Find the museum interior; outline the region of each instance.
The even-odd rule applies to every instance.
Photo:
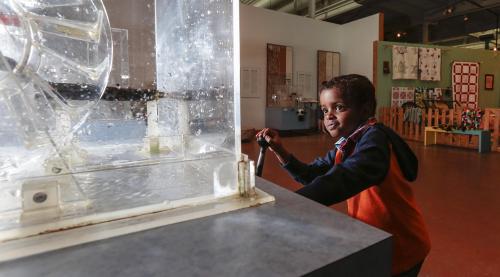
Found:
[[[499,36],[500,0],[10,0],[0,1],[0,276],[473,276],[500,276],[500,180],[500,63]]]

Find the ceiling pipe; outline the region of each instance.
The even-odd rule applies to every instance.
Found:
[[[499,17],[497,14],[496,18],[496,22],[495,37],[495,49],[498,50],[498,42],[499,26]]]
[[[282,12],[291,13],[307,8],[311,1],[314,2],[316,2],[313,0],[295,0],[291,2],[278,9],[278,11]]]
[[[259,1],[255,1],[255,3],[251,4],[253,6],[263,8],[270,8],[273,6],[277,6],[282,5],[280,4],[290,1],[288,0],[257,0]],[[293,7],[293,2],[292,5]]]
[[[325,13],[328,11],[332,11],[338,9],[343,9],[347,11],[359,7],[363,5],[357,3],[353,0],[336,0],[331,3],[315,11],[316,15],[320,13]],[[305,9],[310,5],[311,0],[295,0],[291,2],[276,10],[283,12],[291,13]],[[324,1],[320,0],[316,0],[315,5],[317,8],[317,4]]]
[[[362,6],[363,5],[359,4],[353,0],[340,0],[317,11],[316,14],[315,19],[320,20],[325,20],[331,17],[344,13]]]
[[[322,2],[322,0],[258,0],[251,4],[256,7],[267,8],[279,7],[280,5],[284,4],[283,6],[277,9],[277,11],[288,13],[295,13],[302,10],[308,8],[308,13],[311,18],[313,18],[320,20],[325,20],[336,15],[338,15],[362,6],[362,5],[353,0],[336,0],[332,3],[317,10],[316,9],[318,2]],[[311,11],[315,10],[314,11],[313,16],[311,17]]]
[[[309,17],[313,19],[315,18],[316,8],[316,0],[309,0],[309,6],[308,11]]]

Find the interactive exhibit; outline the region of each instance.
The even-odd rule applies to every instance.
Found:
[[[144,90],[139,87],[126,87],[132,73],[127,50],[127,30],[111,29],[105,5],[99,0],[1,0],[0,8],[0,271],[10,276],[38,275],[56,261],[65,261],[65,267],[54,267],[49,272],[54,275],[81,274],[103,274],[112,272],[102,259],[91,259],[101,255],[116,259],[115,266],[138,270],[147,265],[165,266],[161,273],[188,274],[197,271],[197,265],[152,255],[152,251],[166,255],[173,251],[213,265],[208,273],[280,275],[283,271],[271,269],[280,266],[290,274],[300,275],[326,269],[341,272],[362,272],[350,258],[367,267],[364,271],[383,275],[390,271],[390,236],[257,178],[257,184],[267,189],[274,197],[256,188],[254,165],[241,152],[239,102],[239,45],[238,2],[220,0],[210,1],[154,1],[155,35],[155,50],[149,54],[156,62],[155,90]],[[314,242],[330,249],[313,254],[304,252],[286,255],[280,247],[287,244],[287,252],[301,248]],[[139,92],[140,97],[123,100],[107,96],[114,90]],[[129,255],[135,251],[149,259],[136,268]],[[293,265],[297,260],[306,260],[299,255],[320,256],[296,269]],[[258,268],[232,269],[234,264],[259,264]],[[200,240],[177,240],[183,233]],[[303,233],[307,233],[315,239],[302,240]],[[161,244],[172,239],[166,248],[157,249]],[[207,253],[198,257],[194,253],[198,249]],[[136,239],[143,235],[154,236],[144,240]],[[190,220],[182,224],[165,225]],[[212,260],[218,255],[224,260]]]

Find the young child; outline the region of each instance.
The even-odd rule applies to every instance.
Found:
[[[394,240],[392,274],[402,276],[417,276],[421,266],[430,249],[430,240],[421,214],[417,206],[410,183],[417,178],[418,161],[409,147],[397,134],[374,119],[376,103],[373,85],[366,77],[354,74],[337,77],[326,83],[320,90],[320,103],[324,116],[324,124],[328,133],[337,141],[333,150],[329,151],[324,158],[318,158],[310,164],[305,164],[299,161],[285,149],[276,131],[266,128],[256,135],[264,137],[283,166],[297,181],[305,185],[297,193],[325,205],[330,205],[347,200],[348,215],[392,234]]]

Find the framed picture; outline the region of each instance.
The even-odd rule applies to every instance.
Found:
[[[492,74],[486,74],[485,77],[485,89],[488,90],[493,90],[494,86],[494,75]]]
[[[290,91],[289,89],[292,85],[293,73],[292,69],[293,67],[292,63],[293,47],[267,43],[267,60],[266,83],[266,107],[275,106],[280,106],[287,107],[292,105],[288,101]]]
[[[318,50],[317,53],[317,91],[321,87],[323,82],[331,80],[332,78],[340,75],[340,53],[338,52]]]

